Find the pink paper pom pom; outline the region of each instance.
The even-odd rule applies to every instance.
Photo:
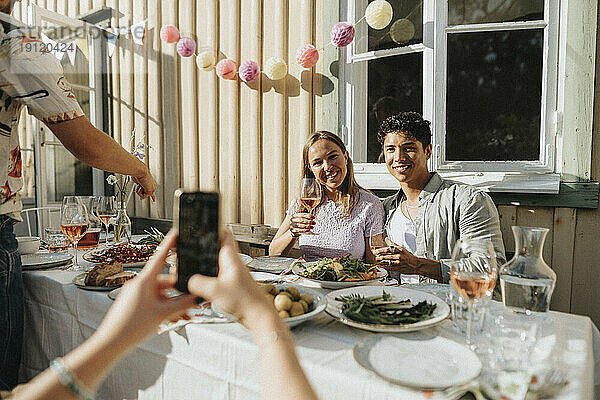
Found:
[[[183,37],[178,41],[177,46],[177,51],[180,56],[185,57],[189,57],[193,55],[196,49],[196,44],[194,40],[188,37]]]
[[[312,68],[317,62],[319,58],[319,54],[316,48],[311,44],[306,44],[306,45],[297,49],[296,56],[296,63],[304,68]]]
[[[165,42],[168,43],[177,43],[180,39],[180,33],[178,29],[178,28],[173,25],[166,25],[161,28],[160,33],[160,39]]]
[[[237,69],[236,65],[231,59],[225,59],[218,62],[216,66],[216,72],[219,77],[223,79],[231,80],[235,79]]]
[[[260,72],[258,64],[254,61],[250,60],[246,60],[241,64],[238,72],[241,79],[245,82],[251,82],[256,80]]]
[[[332,28],[330,36],[332,44],[338,47],[342,47],[346,46],[351,43],[355,35],[355,31],[353,25],[347,22],[339,22]]]

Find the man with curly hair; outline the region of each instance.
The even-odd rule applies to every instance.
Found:
[[[400,183],[400,191],[384,200],[386,219],[387,246],[374,251],[378,261],[390,271],[405,274],[419,275],[443,282],[449,282],[449,263],[454,245],[460,238],[487,239],[492,242],[499,266],[506,261],[497,209],[489,196],[479,189],[465,184],[445,180],[436,172],[429,172],[427,162],[432,155],[430,123],[414,112],[401,112],[384,120],[380,127],[378,137],[383,149],[383,154],[388,171]]]

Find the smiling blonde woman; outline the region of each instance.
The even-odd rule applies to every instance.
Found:
[[[312,260],[324,257],[335,257],[350,254],[354,257],[369,262],[375,261],[369,246],[369,238],[373,235],[373,242],[382,240],[384,213],[382,204],[376,196],[359,186],[354,177],[352,161],[341,139],[333,133],[325,131],[317,131],[310,136],[303,149],[303,178],[315,178],[322,189],[322,195],[319,203],[311,214],[301,205],[299,199],[295,199],[288,208],[286,217],[270,245],[269,251],[271,255],[286,254],[299,239],[299,245],[305,259]],[[315,235],[305,234],[313,230]]]

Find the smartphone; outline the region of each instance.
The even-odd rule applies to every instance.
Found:
[[[218,276],[219,230],[219,194],[215,192],[187,191],[183,189],[179,189],[175,192],[174,207],[174,219],[178,235],[176,242],[177,256],[177,282],[176,287],[180,292],[188,293],[187,283],[190,277],[195,274],[200,274],[208,276]]]

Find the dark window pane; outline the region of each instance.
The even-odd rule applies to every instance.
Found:
[[[455,25],[487,23],[522,21],[543,20],[544,0],[448,0],[448,22],[449,26]]]
[[[369,27],[367,23],[363,21],[356,26],[357,51],[360,52],[380,50],[405,46],[411,44],[422,43],[423,39],[422,4],[422,0],[388,0],[393,9],[393,16],[389,25],[385,28],[380,30],[376,30]]]
[[[413,111],[422,113],[423,95],[423,65],[421,53],[416,53],[389,57],[369,61],[368,68],[368,102],[367,141],[367,162],[377,162],[381,153],[381,146],[378,141],[377,134],[379,126],[384,119],[391,115],[401,111]]]
[[[539,160],[541,107],[543,30],[528,30],[454,34],[448,35],[448,71],[447,94],[446,159],[454,161],[465,161],[486,160],[491,161],[514,160]]]
[[[55,198],[48,200],[60,203],[65,195],[93,195],[92,172],[92,168],[78,160],[62,146],[56,146],[54,156],[55,186]]]

